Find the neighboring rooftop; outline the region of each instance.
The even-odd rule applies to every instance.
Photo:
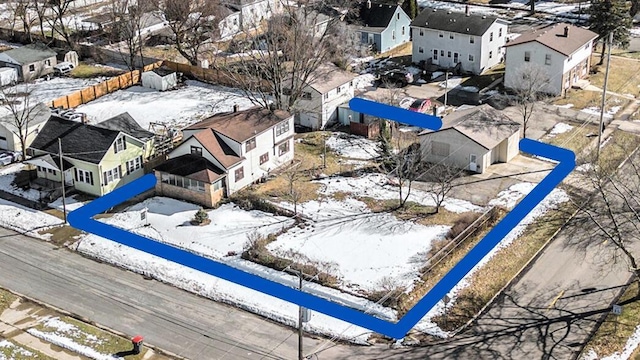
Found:
[[[154,133],[144,129],[134,120],[128,112],[124,112],[111,118],[96,124],[96,126],[116,131],[121,131],[131,136],[140,140],[146,140],[154,137],[156,135]]]
[[[241,157],[230,147],[226,143],[213,129],[205,129],[192,136],[202,144],[204,148],[216,158],[225,169],[227,169],[240,162],[243,158]]]
[[[5,51],[0,54],[0,61],[4,61],[24,65],[44,60],[52,57],[56,57],[57,53],[45,45],[43,44],[38,43],[34,44],[30,44],[17,48]]]
[[[378,28],[386,28],[389,24],[399,5],[391,5],[374,2],[370,2],[371,8],[368,7],[368,2],[364,1],[361,5],[360,12],[360,20],[365,27]]]
[[[183,130],[191,130],[210,129],[234,140],[241,143],[283,121],[292,116],[288,112],[281,110],[276,110],[272,111],[261,107],[254,107],[246,110],[234,112],[220,113],[190,126]]]
[[[441,128],[437,131],[425,130],[418,135],[424,135],[449,129],[454,129],[476,142],[487,149],[492,149],[505,139],[512,135],[520,130],[520,124],[512,120],[507,116],[486,104],[467,109],[456,111],[442,118],[443,124]]]
[[[208,183],[212,183],[221,177],[226,173],[202,156],[186,154],[175,158],[169,159],[158,166],[154,169],[156,170]]]
[[[426,8],[412,21],[411,26],[450,32],[480,36],[484,34],[494,22],[499,21],[507,22],[495,16],[490,16],[483,14],[475,14],[471,12],[468,14],[464,12],[456,12],[432,8]]]
[[[59,137],[61,140],[63,156],[98,164],[100,162],[115,140],[120,132],[71,120],[63,119],[53,114],[40,131],[29,148],[37,149],[52,154],[59,154],[58,139]]]
[[[347,83],[353,80],[357,75],[341,69],[333,64],[326,64],[318,67],[314,73],[310,77],[309,86],[310,86],[317,91],[322,94],[334,89],[339,86]],[[291,81],[290,78],[285,80],[285,84]]]
[[[548,47],[566,56],[568,56],[580,49],[586,44],[598,37],[596,33],[586,29],[566,23],[556,23],[526,32],[504,45],[507,47],[535,41]]]

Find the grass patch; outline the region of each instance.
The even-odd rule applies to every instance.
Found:
[[[17,296],[3,289],[0,289],[0,313],[1,315],[4,311],[4,310],[8,309],[11,304],[17,299]]]
[[[54,360],[54,359],[30,348],[28,348],[9,340],[6,340],[15,346],[0,347],[0,358],[4,359],[19,360],[31,360],[35,359],[40,360]],[[0,337],[0,342],[4,339]]]
[[[150,57],[158,59],[163,59],[180,63],[189,63],[177,50],[174,46],[170,45],[158,45],[160,46],[149,47],[145,46],[143,49],[144,56]]]
[[[573,105],[572,108],[577,110],[594,107],[599,108],[601,107],[602,95],[602,91],[595,91],[576,89],[568,89],[566,92],[566,96],[557,98],[553,103],[556,105]],[[613,107],[617,107],[624,108],[630,101],[630,100],[613,95],[607,95],[605,106],[605,110],[608,111]],[[597,119],[599,115],[592,115]]]
[[[509,246],[497,252],[489,262],[474,273],[471,277],[469,286],[461,290],[455,303],[447,313],[432,319],[444,330],[453,330],[463,325],[473,318],[521,269],[535,254],[562,224],[567,221],[574,208],[566,202],[556,210],[552,210],[527,227],[523,235],[519,237]],[[467,244],[464,251],[456,251],[446,262],[452,266],[476,243],[486,235],[487,229],[471,243]]]
[[[611,53],[611,54],[616,56],[620,56],[632,59],[640,59],[640,52],[638,51],[632,51],[628,49],[624,49],[615,47],[613,47]],[[599,55],[598,58],[599,60]]]
[[[423,205],[419,203],[408,200],[403,208],[399,208],[399,199],[377,199],[369,197],[360,197],[356,200],[363,201],[372,212],[389,212],[401,220],[406,221],[413,221],[424,226],[437,225],[453,226],[457,222],[459,218],[465,216],[464,214],[454,213],[442,208],[436,214],[435,207]]]
[[[586,137],[590,134],[598,134],[598,126],[589,124],[585,126],[571,124],[574,128],[564,133],[558,134],[551,138],[546,140],[547,143],[569,149],[578,155],[591,144],[593,137]]]
[[[125,72],[123,70],[117,69],[80,63],[78,66],[71,71],[70,76],[76,78],[85,78],[108,77],[112,77],[117,76]]]
[[[630,336],[635,332],[635,328],[640,324],[640,300],[634,298],[639,291],[637,283],[633,282],[625,291],[618,303],[624,303],[621,315],[608,314],[604,321],[591,339],[585,347],[584,352],[585,354],[592,350],[596,352],[600,358],[611,355],[616,352],[621,352]],[[635,358],[639,355],[638,349],[636,349]],[[635,359],[632,355],[631,359]]]
[[[612,172],[631,154],[631,152],[640,146],[640,137],[628,132],[620,131],[615,131],[611,136],[611,137],[601,150],[600,159],[601,166],[606,166],[610,168]]]
[[[623,94],[629,94],[635,96],[640,95],[640,89],[638,86],[640,67],[640,61],[617,57],[612,57],[609,71],[608,86],[608,91]],[[591,60],[592,68],[596,73],[591,75],[589,79],[591,84],[603,88],[607,63],[606,58],[602,65],[596,65],[600,59],[599,55],[593,54]]]
[[[58,226],[48,229],[42,230],[38,232],[41,235],[50,235],[49,240],[51,242],[58,246],[66,246],[78,240],[76,239],[84,232],[68,225],[63,226]],[[48,209],[43,211],[48,214],[56,217],[63,220],[63,215],[62,211],[55,209]],[[92,218],[97,219],[110,218],[114,214],[98,214]]]
[[[71,339],[76,343],[84,345],[104,354],[114,354],[119,352],[131,350],[132,346],[130,340],[114,335],[92,326],[69,317],[60,317],[61,321],[77,327],[80,331],[62,333],[64,337]],[[43,332],[53,333],[60,330],[48,327],[43,324],[38,324],[35,328]],[[140,354],[123,357],[128,360],[141,360],[148,349],[143,348]]]

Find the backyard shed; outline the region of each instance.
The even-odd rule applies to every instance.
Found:
[[[175,71],[165,68],[161,67],[150,71],[143,72],[141,78],[142,82],[142,86],[145,87],[161,91],[165,91],[174,88],[177,84],[177,74]]]
[[[18,76],[17,71],[15,68],[7,67],[0,67],[0,86],[5,86],[9,85],[18,81]]]

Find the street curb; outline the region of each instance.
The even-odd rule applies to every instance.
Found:
[[[0,288],[28,301],[32,302],[40,306],[60,313],[64,315],[93,326],[101,330],[109,332],[117,336],[127,339],[132,337],[121,332],[95,322],[85,317],[49,304],[23,294],[6,288],[0,287]],[[173,353],[162,349],[154,345],[144,342],[144,346],[148,347],[157,353],[163,355],[179,360],[189,360],[189,359]]]

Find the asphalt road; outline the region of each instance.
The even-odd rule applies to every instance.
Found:
[[[291,330],[246,312],[196,296],[168,285],[152,280],[146,280],[139,275],[88,259],[64,249],[59,249],[48,243],[27,237],[0,227],[0,286],[93,320],[97,323],[130,335],[142,334],[147,342],[189,359],[291,359],[297,357],[297,333]],[[304,348],[308,351],[320,344],[318,340],[306,338]]]

